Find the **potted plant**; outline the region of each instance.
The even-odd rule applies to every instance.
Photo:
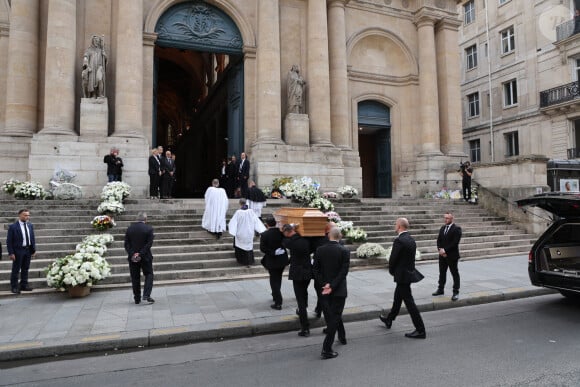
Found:
[[[109,234],[86,237],[81,243],[77,245],[75,253],[57,259],[45,269],[47,282],[49,286],[55,288],[60,291],[68,291],[71,297],[80,297],[88,295],[91,287],[99,281],[110,276],[110,267],[107,261],[103,257],[107,250],[106,245],[113,241],[113,237]]]
[[[338,193],[344,198],[351,198],[358,195],[358,190],[350,185],[346,185],[338,188]]]

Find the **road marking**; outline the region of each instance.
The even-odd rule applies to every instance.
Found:
[[[227,322],[220,325],[220,328],[224,328],[243,327],[250,326],[250,321],[244,320],[246,321],[241,321]]]
[[[280,317],[280,320],[285,321],[297,320],[298,318],[298,316],[291,315],[288,315]]]
[[[0,347],[0,351],[9,350],[23,349],[41,347],[44,345],[43,342],[37,341],[35,342],[27,342],[10,344],[2,345]]]
[[[183,327],[175,327],[177,328],[157,329],[152,331],[152,334],[155,335],[171,334],[178,333],[182,333],[187,331],[187,328]]]
[[[114,334],[116,335],[103,335],[95,336],[85,337],[80,340],[83,342],[88,342],[103,341],[108,340],[119,339],[121,336],[118,334]]]

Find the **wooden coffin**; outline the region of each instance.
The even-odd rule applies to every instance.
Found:
[[[274,216],[277,222],[277,226],[281,228],[285,224],[293,224],[297,225],[296,230],[300,235],[305,237],[314,236],[324,236],[325,228],[329,219],[319,209],[307,208],[283,207],[274,213]]]

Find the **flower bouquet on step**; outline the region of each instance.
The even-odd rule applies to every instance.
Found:
[[[46,191],[40,183],[32,182],[24,182],[17,185],[14,190],[14,194],[15,198],[20,199],[26,199],[31,200],[40,199],[44,199],[47,195]]]
[[[85,253],[77,252],[77,253],[56,259],[46,270],[48,285],[61,291],[77,286],[92,286],[98,281],[106,278],[110,276],[110,267],[106,260],[97,253]]]
[[[114,240],[114,238],[111,234],[105,233],[101,234],[95,234],[89,235],[84,238],[82,242],[85,243],[96,243],[107,246],[111,244]]]
[[[367,239],[367,234],[362,228],[358,227],[354,228],[352,228],[347,231],[345,237],[350,241],[354,243],[358,243],[365,242]]]
[[[351,198],[358,195],[358,190],[350,185],[346,185],[338,188],[338,193],[344,198]]]
[[[365,243],[360,246],[356,249],[356,254],[358,258],[385,258],[386,254],[386,250],[378,243]]]
[[[15,190],[18,185],[22,184],[22,182],[18,180],[14,179],[10,178],[12,179],[7,180],[2,183],[2,190],[7,193],[9,194],[13,194]]]
[[[96,230],[103,231],[113,227],[116,225],[114,221],[114,219],[107,215],[97,215],[99,216],[95,216],[91,223],[92,225]]]
[[[117,202],[121,202],[129,196],[131,192],[131,187],[127,183],[123,182],[116,181],[114,182],[110,182],[105,185],[102,190],[101,197],[101,201]]]
[[[105,201],[100,203],[97,209],[98,212],[102,214],[111,214],[118,215],[122,214],[125,210],[125,208],[123,204],[119,201]]]
[[[322,211],[330,211],[334,209],[334,205],[327,199],[320,197],[316,198],[314,198],[308,205],[308,206],[313,208],[317,208]]]

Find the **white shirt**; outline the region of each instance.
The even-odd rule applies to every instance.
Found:
[[[27,226],[27,223],[20,221],[19,222],[19,223],[21,231],[23,237],[23,241],[22,246],[25,247],[27,246],[26,239],[26,235],[25,226],[28,230],[29,242],[29,245],[33,244],[31,242],[30,230]]]

